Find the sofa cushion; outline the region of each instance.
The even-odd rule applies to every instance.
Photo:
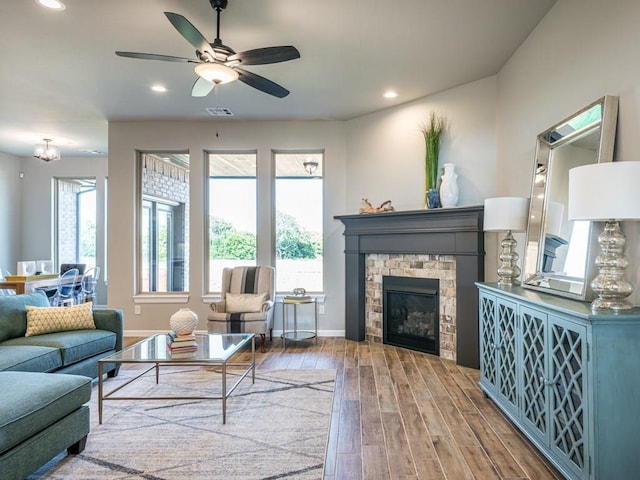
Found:
[[[258,294],[244,293],[233,293],[227,292],[225,296],[226,308],[226,313],[243,313],[260,312],[268,294],[266,292]]]
[[[90,400],[91,390],[91,379],[83,376],[26,372],[0,372],[0,390],[2,394],[2,402],[0,402],[0,452],[4,452],[15,446],[78,409],[82,405]]]
[[[68,307],[38,307],[26,305],[27,321],[27,327],[25,336],[39,335],[56,332],[74,330],[95,329],[91,301],[77,305]]]
[[[27,325],[26,318],[26,305],[44,307],[49,305],[48,299],[44,293],[39,292],[28,294],[0,296],[0,342],[11,338],[22,337],[25,335]]]
[[[15,346],[0,344],[0,371],[8,370],[15,371],[38,372],[49,372],[57,369],[62,366],[62,359],[60,351],[56,348],[43,346]]]
[[[9,340],[3,343],[3,345],[19,345],[42,346],[55,348],[60,350],[62,361],[62,365],[66,366],[77,362],[114,349],[116,342],[116,334],[112,332],[103,330],[74,330],[76,331],[59,332],[27,337],[18,338]]]

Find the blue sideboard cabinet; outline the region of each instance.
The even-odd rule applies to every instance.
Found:
[[[593,314],[589,304],[515,287],[499,287],[495,284],[477,283],[479,292],[480,372],[480,388],[568,479],[601,480],[630,480],[640,478],[640,308],[620,314]]]

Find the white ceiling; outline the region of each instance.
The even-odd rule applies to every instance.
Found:
[[[301,58],[286,63],[245,67],[290,89],[291,95],[280,100],[239,82],[221,86],[217,95],[194,99],[189,94],[196,77],[191,64],[139,60],[117,57],[116,50],[194,57],[194,48],[173,28],[162,12],[171,11],[187,17],[210,42],[215,38],[215,12],[207,0],[64,0],[68,8],[60,13],[44,9],[31,0],[0,0],[0,152],[21,156],[32,156],[33,144],[48,136],[62,147],[62,156],[87,156],[85,149],[107,152],[107,126],[109,120],[181,119],[211,119],[205,107],[228,107],[235,115],[230,119],[348,119],[496,74],[556,1],[551,0],[230,0],[221,22],[221,40],[238,52],[266,46],[293,45],[301,52]],[[152,83],[163,83],[170,91],[156,95],[149,88]],[[396,89],[400,96],[390,101],[381,97],[386,89]]]

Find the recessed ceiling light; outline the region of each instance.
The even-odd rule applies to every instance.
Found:
[[[162,93],[167,92],[167,88],[162,85],[156,84],[151,87],[151,90],[155,92]]]
[[[37,4],[50,9],[60,11],[65,9],[66,8],[65,4],[58,0],[35,0]]]
[[[396,98],[398,95],[398,93],[394,91],[388,91],[383,94],[384,98],[393,99],[391,98]]]

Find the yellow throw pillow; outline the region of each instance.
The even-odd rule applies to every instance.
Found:
[[[96,329],[92,311],[92,301],[74,306],[66,307],[38,307],[26,305],[27,319],[27,328],[25,337],[63,331],[77,330],[84,329]]]
[[[263,304],[267,296],[267,292],[259,294],[242,294],[226,293],[226,313],[243,313],[260,312]]]

